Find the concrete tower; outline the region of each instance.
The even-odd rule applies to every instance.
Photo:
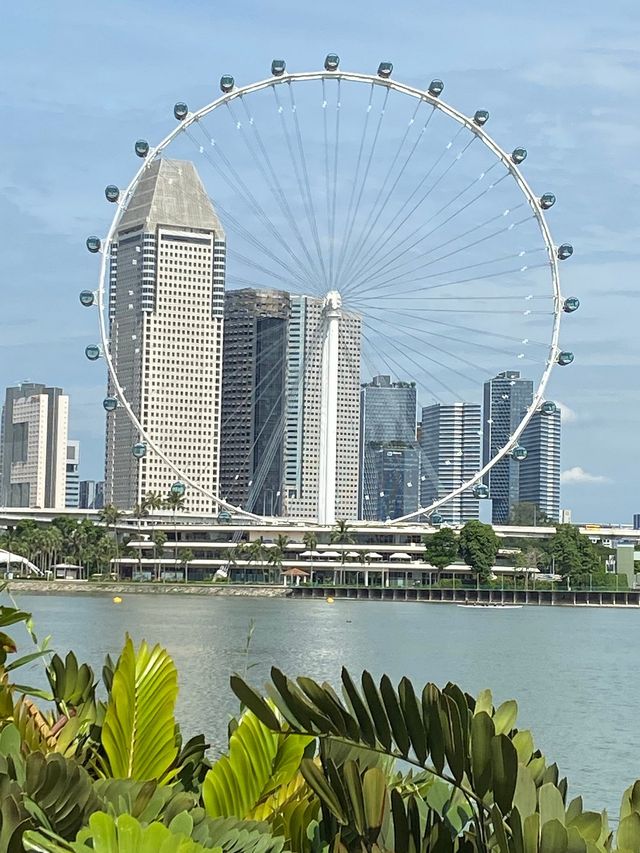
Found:
[[[222,348],[226,248],[224,232],[192,162],[157,160],[150,163],[129,203],[111,247],[110,306],[111,355],[126,396],[142,426],[175,465],[200,486],[217,495],[219,488],[219,470]],[[177,476],[151,449],[139,461],[132,456],[131,446],[141,439],[122,408],[107,416],[105,502],[129,509],[151,491],[166,494]],[[214,510],[214,502],[192,489],[187,489],[185,505],[188,510],[208,514]]]

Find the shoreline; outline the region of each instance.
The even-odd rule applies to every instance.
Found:
[[[250,597],[282,598],[290,596],[292,588],[244,585],[212,584],[200,584],[190,583],[186,584],[172,583],[157,584],[147,583],[90,582],[67,580],[57,580],[41,581],[13,579],[7,582],[7,591],[12,594],[72,595],[76,594],[95,595],[116,595],[120,596],[138,594],[167,595],[185,595],[235,597],[241,596]]]

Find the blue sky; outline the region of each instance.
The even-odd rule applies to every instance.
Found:
[[[491,133],[508,148],[521,143],[529,149],[527,176],[540,191],[552,189],[559,198],[550,223],[557,240],[571,240],[577,253],[563,267],[563,292],[581,297],[582,310],[563,326],[562,345],[576,353],[575,365],[554,372],[549,393],[566,407],[563,440],[563,506],[572,508],[576,519],[627,522],[640,508],[637,441],[640,412],[638,324],[640,231],[638,147],[640,143],[640,13],[636,3],[618,0],[604,4],[542,0],[535,4],[454,0],[450,3],[290,2],[213,4],[197,0],[145,3],[112,1],[98,6],[77,0],[34,2],[3,9],[3,48],[0,63],[0,101],[4,119],[0,165],[1,304],[0,383],[2,387],[27,379],[63,386],[71,395],[71,436],[82,441],[82,477],[99,479],[102,471],[104,380],[99,368],[84,359],[83,347],[96,338],[95,316],[78,305],[77,291],[95,286],[96,262],[82,246],[87,233],[104,233],[110,212],[102,197],[106,183],[125,183],[136,165],[130,149],[137,136],[158,139],[170,126],[170,110],[176,99],[199,105],[213,99],[220,74],[230,72],[241,82],[265,77],[272,57],[284,56],[292,69],[319,67],[327,51],[337,51],[348,69],[374,69],[381,58],[393,59],[396,77],[423,87],[435,75],[446,80],[448,100],[467,112],[483,106],[492,112]]]

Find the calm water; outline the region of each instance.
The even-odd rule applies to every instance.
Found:
[[[291,676],[302,674],[337,683],[343,663],[355,674],[365,667],[377,675],[387,672],[394,681],[407,674],[417,683],[455,681],[472,694],[490,686],[497,700],[517,698],[520,709],[520,727],[532,728],[537,744],[569,777],[571,795],[582,794],[590,807],[607,806],[615,816],[623,789],[640,776],[640,693],[637,642],[640,631],[640,612],[627,610],[532,607],[519,610],[483,610],[444,605],[368,602],[326,602],[180,596],[130,595],[117,607],[109,597],[74,595],[69,597],[24,595],[20,605],[34,613],[38,635],[53,634],[52,646],[63,654],[70,648],[99,671],[105,652],[117,656],[127,630],[135,639],[163,643],[175,658],[180,675],[179,717],[186,735],[203,731],[217,747],[224,743],[227,717],[238,708],[227,684],[230,672],[245,670],[244,650],[250,619],[256,623],[250,655],[250,681],[261,686],[274,663]]]

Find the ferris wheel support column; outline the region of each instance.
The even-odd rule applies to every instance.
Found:
[[[323,320],[325,327],[322,356],[320,431],[318,502],[318,523],[324,525],[333,525],[336,520],[335,507],[336,497],[338,381],[339,333],[341,298],[337,291],[329,291],[324,299]]]

